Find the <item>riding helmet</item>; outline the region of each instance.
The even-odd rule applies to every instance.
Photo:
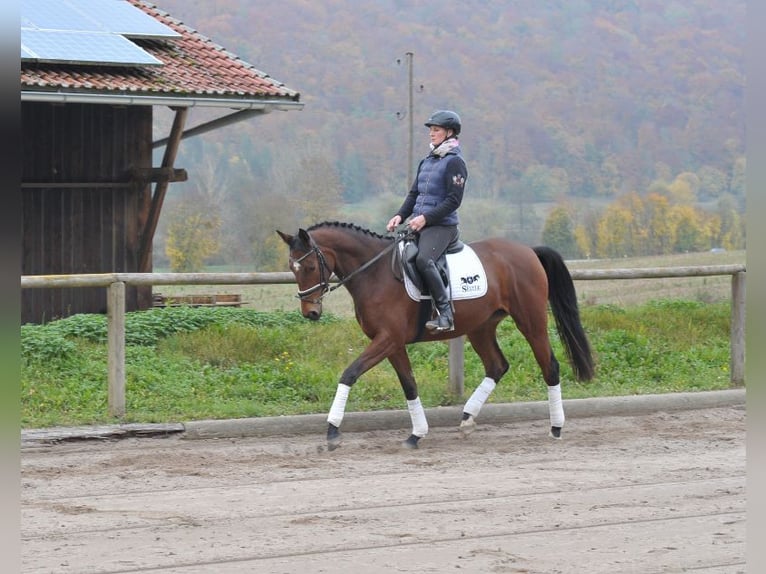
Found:
[[[437,126],[453,130],[455,135],[459,135],[461,128],[461,121],[459,115],[455,112],[448,110],[438,110],[433,112],[425,124],[426,127]]]

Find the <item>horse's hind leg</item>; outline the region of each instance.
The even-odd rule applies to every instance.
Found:
[[[476,424],[475,419],[502,376],[507,372],[509,365],[497,342],[496,335],[497,323],[490,323],[468,335],[469,341],[485,367],[485,377],[472,394],[464,406],[462,419],[459,429],[463,436],[467,436],[475,430]]]
[[[406,401],[412,424],[412,431],[410,435],[402,444],[407,448],[418,448],[418,441],[428,434],[428,425],[425,413],[420,399],[406,348],[401,349],[389,357],[389,361],[397,373],[398,378],[404,392]]]
[[[559,371],[559,364],[553,352],[547,330],[547,316],[538,320],[536,329],[531,329],[517,321],[517,325],[527,340],[540,367],[547,386],[550,423],[550,437],[560,439],[565,420],[561,391]]]

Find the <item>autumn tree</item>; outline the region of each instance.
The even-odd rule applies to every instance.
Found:
[[[662,196],[658,194],[649,194],[644,202],[645,212],[644,223],[645,221],[645,243],[638,253],[655,255],[668,254],[673,250],[674,227],[670,215],[670,203],[667,197]]]
[[[728,179],[726,173],[719,169],[713,166],[705,165],[700,168],[697,173],[699,178],[700,187],[699,192],[700,199],[709,199],[718,198],[728,191]]]
[[[730,194],[726,194],[719,199],[715,214],[719,222],[713,241],[715,247],[721,247],[727,249],[740,249],[744,247],[744,223],[736,208],[736,200]]]
[[[634,220],[633,215],[625,206],[619,203],[615,203],[606,208],[603,217],[598,221],[597,234],[596,253],[598,257],[612,258],[634,256],[633,245],[632,228]]]
[[[545,222],[542,234],[542,242],[547,245],[558,251],[566,258],[577,258],[583,256],[575,238],[572,219],[567,209],[562,206],[557,206],[551,212]]]
[[[673,247],[673,251],[678,253],[702,251],[709,248],[709,238],[704,225],[703,218],[700,212],[690,205],[680,205],[672,207],[672,211],[675,229],[675,239]]]
[[[220,231],[220,219],[218,215],[199,209],[197,205],[181,204],[169,215],[165,250],[173,272],[197,272],[202,270],[205,259],[217,253],[219,249]]]

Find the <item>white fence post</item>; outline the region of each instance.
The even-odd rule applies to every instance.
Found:
[[[107,302],[108,342],[108,402],[109,414],[116,417],[123,417],[126,412],[125,385],[125,282],[114,282],[108,287]]]

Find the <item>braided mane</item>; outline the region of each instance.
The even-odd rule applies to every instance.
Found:
[[[352,223],[335,221],[325,221],[320,223],[314,224],[307,229],[309,232],[316,229],[326,227],[330,227],[346,229],[366,235],[385,240],[393,240],[391,237],[382,235],[378,233]]]

